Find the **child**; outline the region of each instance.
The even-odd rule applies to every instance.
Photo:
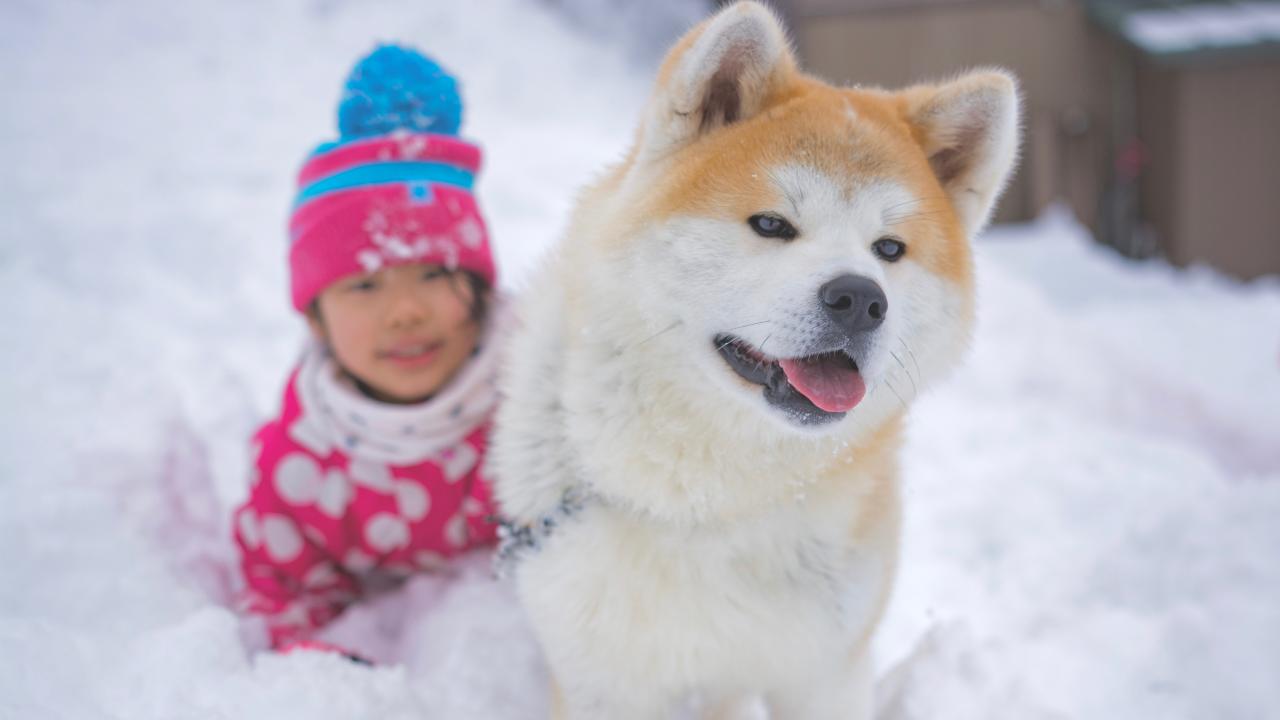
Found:
[[[502,307],[494,301],[495,268],[484,224],[470,189],[481,159],[480,149],[456,137],[462,109],[453,78],[420,53],[384,45],[358,63],[348,79],[338,113],[340,139],[317,148],[304,164],[290,224],[292,305],[305,316],[315,339],[286,383],[280,417],[265,424],[253,438],[255,466],[250,497],[235,513],[234,526],[246,589],[243,609],[266,620],[272,646],[281,649],[304,640],[354,602],[411,574],[438,568],[448,557],[495,540],[490,490],[481,472],[490,415],[496,401],[495,376]]]

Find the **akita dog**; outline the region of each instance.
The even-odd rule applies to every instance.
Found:
[[[563,243],[522,299],[523,326],[514,339],[489,465],[507,522],[504,554],[553,676],[555,717],[607,720],[663,718],[695,695],[706,710],[724,709],[743,696],[762,697],[774,718],[866,718],[872,708],[868,644],[892,586],[899,533],[898,454],[906,405],[959,358],[971,329],[974,301],[970,238],[984,224],[1015,161],[1020,116],[1015,81],[1003,71],[985,71],[897,92],[831,86],[798,71],[779,21],[761,4],[742,2],[721,11],[683,37],[665,60],[629,155],[582,195]]]

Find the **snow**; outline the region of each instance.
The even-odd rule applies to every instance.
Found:
[[[0,718],[537,718],[546,700],[542,666],[519,609],[477,556],[344,616],[330,635],[387,661],[371,669],[320,653],[252,654],[245,649],[252,632],[227,611],[230,505],[246,491],[249,433],[274,407],[305,330],[287,305],[283,228],[295,170],[313,145],[332,136],[337,93],[349,64],[380,39],[418,43],[460,76],[467,105],[464,132],[487,149],[478,192],[496,238],[506,285],[518,286],[562,226],[576,188],[625,149],[654,61],[600,17],[568,23],[545,5],[511,0],[467,4],[302,0],[196,5],[149,0],[120,4],[12,0],[0,5],[0,66],[6,69],[5,111],[0,114],[0,276],[6,299],[0,335],[0,687]],[[904,457],[906,521],[900,580],[878,642],[884,720],[939,718],[1262,718],[1280,709],[1280,346],[1280,280],[1236,283],[1206,270],[1130,264],[1093,245],[1064,211],[1054,209],[1032,225],[991,229],[980,243],[981,323],[969,361],[947,384],[918,400]]]
[[[1280,286],[1273,280],[1242,287],[1204,270],[1178,272],[1157,264],[1133,266],[1089,244],[1086,234],[1058,209],[1028,227],[992,229],[980,247],[981,325],[969,363],[945,389],[923,399],[914,411],[906,463],[906,543],[897,595],[881,640],[887,655],[927,635],[912,672],[905,717],[1070,717],[1255,718],[1280,706],[1280,660],[1273,643],[1280,635],[1280,530],[1273,520],[1280,503]]]
[[[1142,48],[1155,53],[1171,53],[1218,47],[1235,47],[1280,40],[1280,4],[1272,2],[1226,2],[1222,3],[1206,3],[1138,10],[1125,17],[1123,27],[1124,34]]]

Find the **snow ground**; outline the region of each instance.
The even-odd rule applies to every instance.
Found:
[[[456,5],[308,0],[213,4],[10,0],[0,5],[0,62],[7,90],[0,118],[0,275],[5,301],[0,333],[0,655],[0,718],[537,718],[544,696],[537,654],[511,598],[476,557],[448,578],[424,578],[345,619],[335,633],[362,634],[402,663],[367,669],[325,655],[247,656],[234,618],[219,605],[226,592],[225,508],[244,492],[245,437],[273,405],[304,330],[286,302],[283,227],[294,170],[311,145],[331,135],[337,88],[350,62],[379,39],[417,42],[461,76],[469,112],[463,129],[486,146],[489,161],[479,187],[509,284],[518,285],[560,228],[575,188],[625,147],[652,68],[605,39],[589,39],[538,3],[498,0]],[[968,365],[915,407],[906,457],[906,528],[900,584],[876,647],[884,670],[882,720],[949,718],[1266,718],[1280,711],[1280,280],[1238,284],[1207,271],[1127,264],[1094,247],[1066,214],[1056,210],[1030,226],[993,228],[980,243],[981,324]]]

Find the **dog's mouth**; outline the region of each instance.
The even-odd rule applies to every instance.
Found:
[[[725,333],[714,337],[716,350],[734,372],[745,381],[762,387],[766,401],[786,412],[802,424],[819,424],[840,419],[864,398],[866,387],[856,361],[843,349],[797,358],[770,358],[743,340]]]

